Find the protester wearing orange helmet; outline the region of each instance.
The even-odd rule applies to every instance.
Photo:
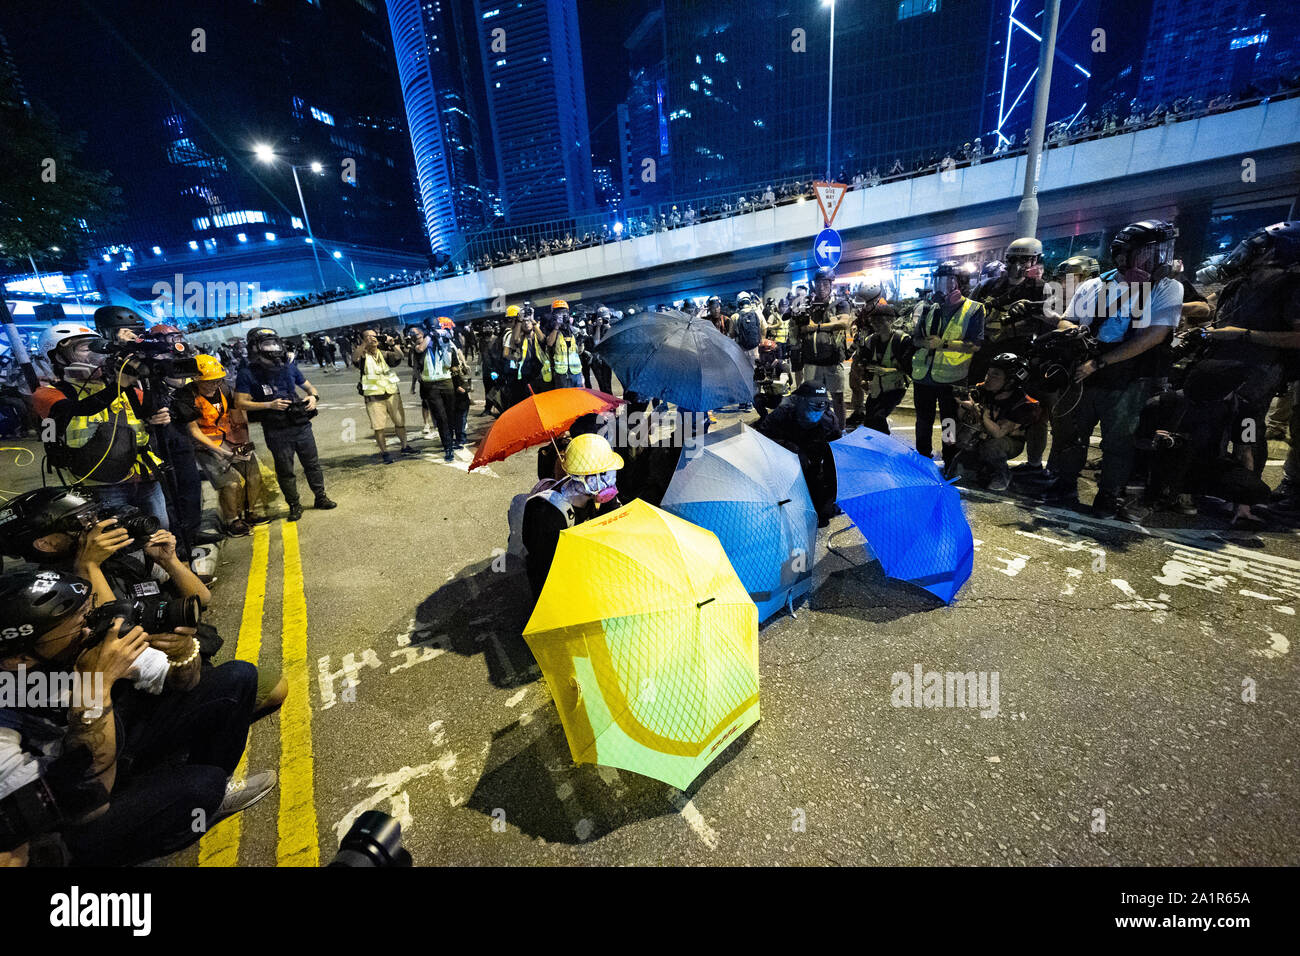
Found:
[[[219,506],[227,534],[234,536],[247,536],[251,525],[260,520],[254,516],[253,507],[261,493],[260,468],[249,438],[247,422],[242,412],[236,409],[233,393],[226,380],[226,370],[215,356],[201,354],[196,357],[199,372],[189,384],[177,390],[172,401],[173,419],[187,428],[200,467],[218,494]]]

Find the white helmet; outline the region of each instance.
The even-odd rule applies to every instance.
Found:
[[[46,329],[42,332],[39,342],[40,352],[47,357],[62,343],[73,339],[86,337],[99,338],[98,334],[92,329],[83,324],[72,322],[61,322]]]

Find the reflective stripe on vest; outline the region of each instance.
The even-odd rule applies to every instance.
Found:
[[[552,352],[543,348],[541,352],[542,372],[543,381],[549,383],[553,376],[553,361],[560,374],[578,375],[582,373],[580,354],[574,338],[557,335],[555,346],[556,355],[552,358]]]
[[[92,415],[74,416],[69,422],[64,433],[64,441],[67,446],[74,449],[84,447],[94,436],[102,424],[110,428],[112,417],[119,412],[123,413],[126,422],[134,433],[137,452],[144,451],[152,465],[161,465],[161,460],[150,452],[146,451],[150,438],[147,426],[137,418],[126,393],[122,391],[108,408]],[[78,396],[83,399],[100,392],[105,386],[95,383],[90,383],[78,388]],[[138,457],[131,470],[132,477],[145,476],[142,465]],[[100,482],[91,477],[87,477],[82,481],[86,484],[111,484],[116,482]]]
[[[365,371],[362,377],[362,387],[364,395],[380,395],[396,393],[401,388],[397,374],[390,369],[382,355],[373,356],[366,352],[364,356],[365,366]]]
[[[972,353],[941,349],[932,351],[921,347],[913,357],[913,380],[922,380],[928,377],[936,384],[950,384],[962,381],[968,374]],[[961,306],[953,312],[939,336],[945,341],[963,341],[970,317],[979,305],[969,299],[963,299]],[[925,310],[922,328],[927,336],[936,311],[942,307],[938,304],[932,304]]]

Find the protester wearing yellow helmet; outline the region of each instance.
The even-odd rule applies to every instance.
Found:
[[[199,373],[174,393],[172,401],[173,420],[188,430],[199,466],[217,492],[220,511],[228,536],[244,536],[250,534],[250,525],[260,520],[254,514],[254,507],[261,495],[260,467],[250,442],[246,417],[235,406],[233,391],[227,381],[227,371],[217,357],[201,353],[195,358]]]
[[[522,522],[522,539],[529,582],[535,596],[539,595],[546,580],[561,532],[594,517],[599,513],[619,507],[616,474],[624,465],[622,457],[615,453],[605,438],[595,434],[582,434],[573,438],[560,456],[565,477],[539,481],[525,504]]]

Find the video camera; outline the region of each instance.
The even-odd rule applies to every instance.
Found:
[[[105,364],[106,377],[114,377],[127,364],[134,364],[138,370],[134,373],[141,378],[184,378],[198,375],[199,371],[196,358],[183,342],[170,343],[145,339],[131,342],[109,341],[103,349],[108,358]]]
[[[1080,327],[1050,331],[1039,337],[1031,344],[1028,355],[1031,374],[1029,389],[1045,392],[1059,392],[1074,382],[1074,374],[1081,365],[1097,357],[1100,352],[1100,344],[1088,328]]]

